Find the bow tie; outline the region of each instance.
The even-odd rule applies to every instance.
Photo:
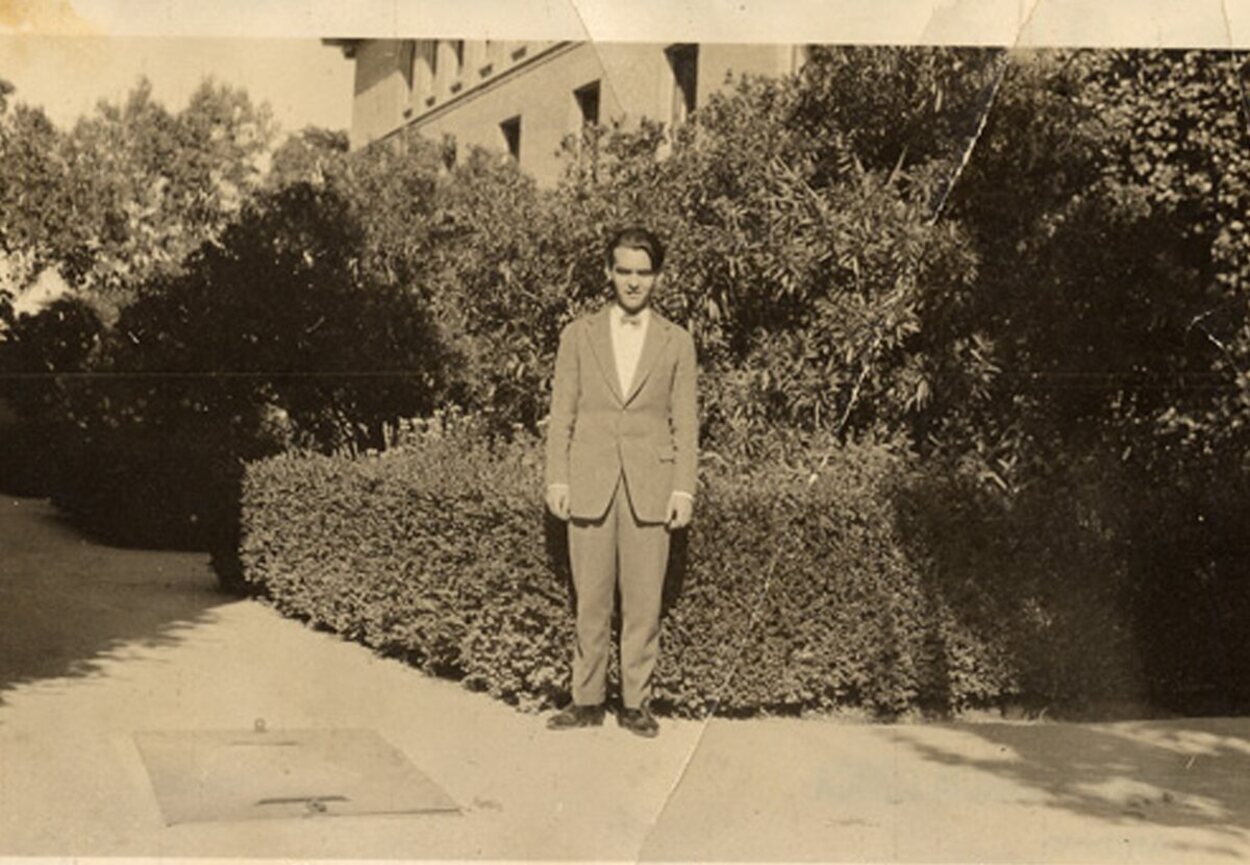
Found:
[[[635,315],[622,315],[620,321],[621,325],[625,327],[641,327],[642,323],[642,318],[640,314]]]

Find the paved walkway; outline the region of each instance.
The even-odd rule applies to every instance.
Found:
[[[219,596],[203,556],[112,549],[84,541],[42,501],[0,499],[0,856],[57,856],[752,860],[1167,863],[1236,861],[1250,859],[1250,718],[1091,724],[860,725],[800,720],[667,722],[657,740],[639,740],[614,727],[548,735],[541,720],[284,619],[262,604]],[[250,728],[259,717],[271,728],[370,727],[397,747],[465,808],[461,815],[318,818],[165,826],[134,743],[135,730]]]

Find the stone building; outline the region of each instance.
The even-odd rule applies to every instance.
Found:
[[[751,74],[776,75],[794,71],[802,60],[802,49],[788,45],[594,43],[561,41],[375,40],[333,40],[356,65],[351,135],[352,150],[392,138],[405,129],[438,141],[450,134],[459,147],[480,146],[508,153],[543,185],[553,183],[559,172],[558,154],[562,140],[587,123],[618,121],[628,124],[642,117],[678,124],[734,75]]]

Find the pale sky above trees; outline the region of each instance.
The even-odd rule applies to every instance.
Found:
[[[120,103],[144,75],[151,82],[154,98],[172,111],[180,110],[205,77],[246,90],[254,103],[268,102],[284,134],[312,125],[345,130],[350,124],[353,78],[352,65],[337,48],[323,46],[318,39],[226,39],[72,36],[0,35],[0,77],[9,80],[17,89],[9,99],[43,107],[48,116],[64,130],[82,115],[91,113],[99,99]]]

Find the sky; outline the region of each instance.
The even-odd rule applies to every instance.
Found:
[[[57,126],[68,129],[80,115],[91,112],[100,99],[120,103],[143,75],[151,81],[154,97],[172,111],[179,111],[205,76],[245,89],[254,102],[267,102],[284,132],[294,132],[309,124],[346,130],[350,124],[354,69],[339,49],[325,46],[316,38],[275,39],[117,36],[68,36],[24,33],[0,34],[0,76],[16,86],[15,100],[42,107]]]
[[[622,39],[648,41],[913,42],[973,44],[1250,46],[1250,0],[628,0],[352,0],[107,0],[0,0],[0,76],[17,86],[16,99],[41,106],[58,125],[67,127],[101,100],[121,101],[143,74],[152,82],[155,97],[177,112],[206,75],[246,89],[255,102],[266,101],[287,133],[309,124],[344,130],[351,124],[352,64],[335,48],[323,46],[317,36]]]

